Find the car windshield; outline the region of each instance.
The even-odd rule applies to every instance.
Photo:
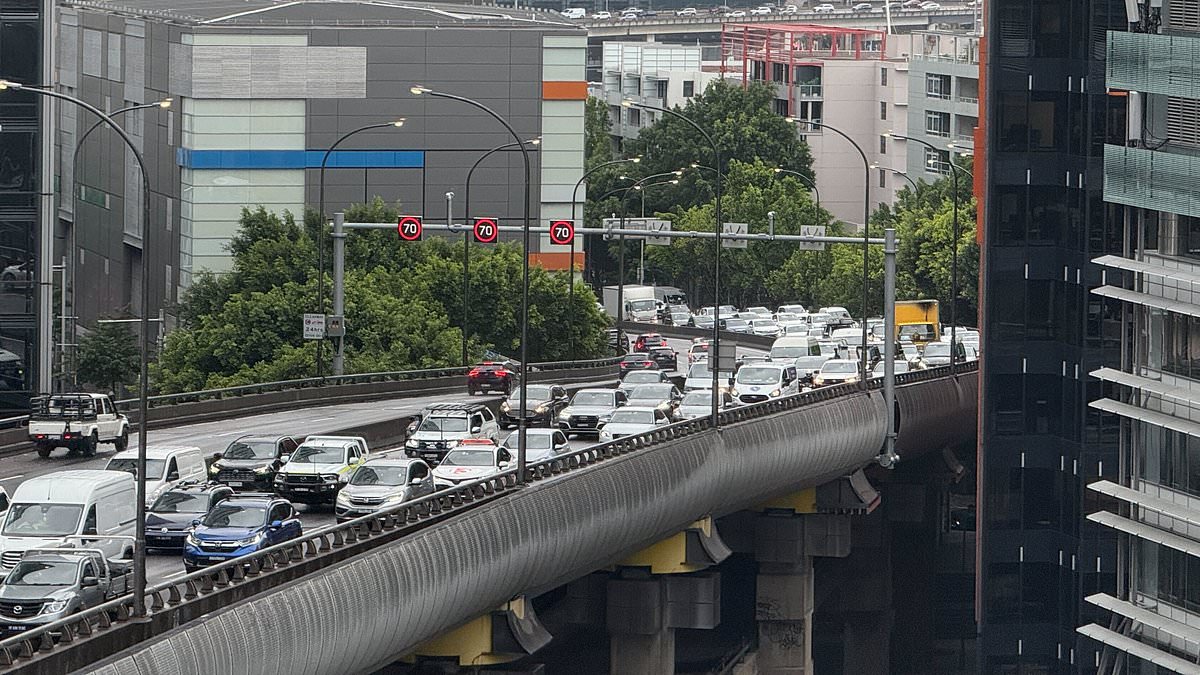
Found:
[[[950,354],[950,347],[948,343],[930,343],[926,345],[924,356],[927,358],[930,357],[948,357]]]
[[[855,361],[829,361],[824,364],[821,369],[821,373],[846,374],[856,373],[859,367],[859,363]]]
[[[442,466],[495,466],[494,452],[490,450],[472,449],[465,450],[455,450],[447,454],[440,464]]]
[[[698,343],[700,344],[695,344],[690,347],[690,353],[707,352],[710,346],[708,343]]]
[[[740,384],[759,385],[774,384],[780,382],[780,369],[772,367],[754,366],[747,366],[739,370],[735,380]]]
[[[436,417],[430,416],[425,418],[419,426],[418,431],[462,433],[467,431],[467,420],[465,416],[447,417]]]
[[[527,430],[526,444],[527,448],[540,449],[552,449],[552,433],[529,433],[534,430]],[[517,449],[519,444],[518,434],[514,432],[507,437],[503,443],[503,447],[513,450]]]
[[[668,384],[650,384],[636,387],[629,394],[629,399],[644,399],[663,400],[670,397],[672,385]]]
[[[228,503],[218,505],[202,519],[202,524],[207,527],[218,528],[253,528],[261,526],[265,523],[266,508],[262,506]]]
[[[690,366],[687,373],[687,378],[697,378],[708,377],[711,375],[707,363],[701,362],[703,363],[697,363]]]
[[[614,413],[609,424],[654,424],[655,418],[653,411],[635,410],[619,410]]]
[[[934,338],[935,334],[932,324],[911,324],[900,326],[899,336],[907,336],[913,339],[920,340],[930,340]]]
[[[542,385],[526,385],[526,391],[527,401],[545,401],[551,399],[551,387]],[[509,397],[511,403],[519,404],[520,395],[519,391]]]
[[[776,323],[772,320],[768,319],[758,319],[753,322],[754,327],[767,328],[772,328],[776,327]]]
[[[639,311],[651,309],[654,309],[656,305],[654,300],[646,299],[634,300],[629,303],[630,309],[634,311]]]
[[[726,329],[739,328],[743,328],[749,325],[749,324],[745,319],[731,318],[726,320]]]
[[[903,373],[909,371],[909,365],[907,361],[897,360],[894,361],[895,367],[895,373]],[[873,374],[881,376],[885,374],[885,362],[882,361],[873,367]]]
[[[820,368],[829,359],[824,356],[803,356],[795,359],[794,363],[796,367],[809,369]]]
[[[84,507],[73,504],[14,504],[9,511],[2,533],[9,536],[58,537],[77,533]]]
[[[123,458],[119,459],[113,458],[106,467],[106,470],[123,471],[131,474],[137,476],[137,460],[134,458]],[[166,461],[161,459],[146,459],[147,477],[150,479],[158,479],[162,477],[166,465]]]
[[[222,456],[223,459],[238,460],[265,459],[274,459],[277,446],[275,442],[267,440],[239,440],[232,443]]]
[[[7,586],[70,586],[76,582],[78,570],[78,564],[74,562],[60,561],[22,561],[8,574],[3,583]]]
[[[626,384],[634,384],[655,383],[661,381],[661,375],[656,371],[635,371],[628,374],[622,381]]]
[[[291,464],[338,464],[343,463],[347,448],[341,446],[302,445],[297,448],[290,461]]]
[[[579,406],[613,406],[613,394],[608,392],[593,392],[583,391],[577,393],[572,401],[572,405]]]
[[[375,465],[365,465],[358,467],[349,480],[349,484],[364,486],[399,486],[405,484],[408,469],[407,465],[389,465],[377,464]]]
[[[204,513],[208,511],[209,494],[196,492],[168,491],[159,497],[151,507],[150,511],[157,513]]]
[[[801,345],[787,346],[773,347],[770,352],[770,357],[772,360],[791,359],[807,355],[808,353],[808,347]]]
[[[649,359],[649,354],[645,352],[635,352],[626,355],[623,359],[623,361],[628,362],[636,362],[645,361]]]
[[[711,391],[697,391],[686,394],[682,400],[681,406],[711,406]]]

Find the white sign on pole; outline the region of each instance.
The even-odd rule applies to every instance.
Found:
[[[647,230],[654,232],[670,232],[672,228],[671,221],[652,219],[647,220]],[[646,236],[646,245],[661,245],[666,246],[671,244],[671,237],[667,236]]]
[[[307,313],[303,315],[303,339],[310,340],[317,340],[324,339],[326,328],[326,318],[324,314]]]
[[[800,236],[813,237],[822,237],[826,235],[826,226],[801,226]],[[824,242],[799,242],[797,247],[801,250],[825,250],[826,246]]]
[[[724,235],[744,235],[748,234],[748,224],[744,223],[724,223],[722,231]],[[744,239],[733,239],[723,238],[721,243],[723,248],[739,248],[743,249],[747,248],[748,240]]]
[[[717,363],[718,372],[722,374],[730,374],[734,372],[736,365],[736,350],[737,346],[735,342],[727,341],[722,341],[720,345]]]

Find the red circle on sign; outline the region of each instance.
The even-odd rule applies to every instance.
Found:
[[[574,223],[570,220],[558,220],[550,222],[550,239],[553,244],[560,245],[569,245],[575,237]]]
[[[491,218],[477,218],[474,223],[474,237],[476,242],[489,244],[497,241],[499,232],[497,220]]]
[[[409,241],[415,241],[420,240],[423,228],[421,219],[416,216],[400,216],[397,227],[399,236],[402,240]]]

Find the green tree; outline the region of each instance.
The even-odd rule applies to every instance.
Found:
[[[116,392],[123,387],[137,382],[140,369],[140,350],[134,333],[126,324],[100,323],[94,329],[80,340],[78,350],[78,374],[81,380],[98,388]]]

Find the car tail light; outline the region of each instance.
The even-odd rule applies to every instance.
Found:
[[[652,366],[653,364],[653,362],[649,361],[645,361],[640,365],[647,366]]]
[[[496,371],[496,375],[501,376],[507,376],[512,374],[511,372],[503,369],[502,370]]]
[[[480,371],[477,369],[472,369],[468,374],[469,377],[477,377],[480,375]]]

